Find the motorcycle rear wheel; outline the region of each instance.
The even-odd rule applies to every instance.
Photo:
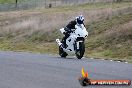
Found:
[[[64,58],[66,58],[66,57],[68,54],[62,50],[64,49],[60,46],[59,47],[59,55]]]

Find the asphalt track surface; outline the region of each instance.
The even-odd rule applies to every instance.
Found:
[[[128,79],[132,80],[132,64],[120,62],[115,62],[103,60],[93,59],[83,58],[80,60],[76,59],[75,57],[61,58],[59,56],[55,55],[56,56],[52,55],[37,54],[20,52],[5,52],[1,51],[0,54],[0,88],[84,88],[79,84],[78,79],[80,75],[81,77],[81,70],[83,66],[85,70],[89,72],[89,78],[94,79]],[[122,86],[124,87],[118,86],[100,86],[102,87],[96,86],[88,86],[88,88],[132,88],[132,86]]]

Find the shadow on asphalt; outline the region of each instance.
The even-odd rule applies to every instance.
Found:
[[[58,56],[53,58],[60,59],[66,60],[70,60],[83,61],[87,61],[87,59],[81,58],[83,59],[78,59],[75,57],[69,57],[63,58]]]
[[[77,59],[73,57],[67,57],[65,58],[61,57],[57,57],[57,58],[62,59]]]

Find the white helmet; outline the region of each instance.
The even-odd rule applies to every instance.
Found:
[[[82,15],[78,15],[80,16],[76,17],[76,22],[79,24],[83,24],[84,18]]]

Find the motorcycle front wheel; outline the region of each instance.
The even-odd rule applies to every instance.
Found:
[[[76,51],[76,56],[79,60],[80,59],[83,57],[85,50],[85,46],[84,42],[80,42],[79,45],[79,50]]]

